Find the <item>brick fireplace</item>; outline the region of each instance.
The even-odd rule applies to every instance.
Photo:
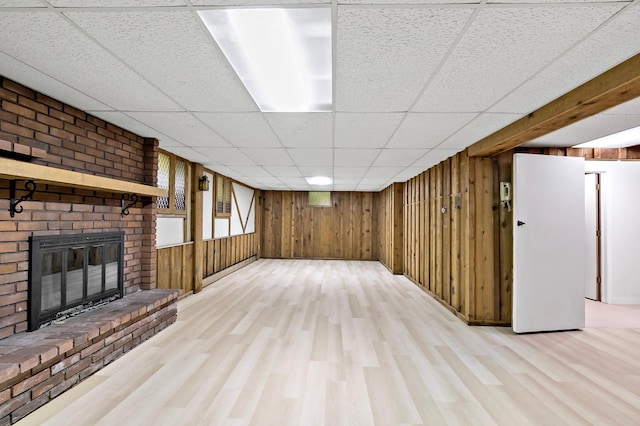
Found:
[[[22,212],[11,217],[9,210],[9,196],[10,180],[0,178],[0,339],[28,329],[27,305],[28,295],[29,238],[46,235],[59,235],[101,232],[124,232],[123,275],[123,290],[125,294],[155,287],[155,204],[151,198],[144,197],[131,208],[129,216],[122,216],[121,202],[122,194],[69,187],[38,184],[38,188],[31,199],[21,203]],[[158,140],[143,138],[0,76],[0,141],[0,157],[16,158],[29,163],[155,186]],[[18,181],[16,195],[25,195],[24,182]]]
[[[35,182],[38,188],[28,197],[31,186],[0,167],[0,424],[13,423],[175,321],[177,291],[155,290],[156,251],[155,247],[156,207],[154,198],[142,192],[139,198],[116,189],[118,182],[133,186],[156,187],[158,140],[141,137],[0,76],[0,160],[14,164],[44,168],[54,177]],[[33,241],[46,249],[36,265],[40,272],[39,281],[55,281],[45,299],[41,290],[37,295],[41,310],[30,326],[29,294],[35,292],[30,283],[34,259],[30,259],[30,245]],[[123,299],[43,328],[38,328],[56,318],[53,307],[61,307],[64,311],[123,294]],[[77,185],[72,179],[56,180],[61,171],[71,171],[76,176],[103,179],[98,187]],[[79,241],[96,235],[121,236],[117,249],[99,242],[80,245]],[[56,254],[45,248],[66,239],[70,246]],[[114,258],[117,258],[118,278],[113,278]],[[98,286],[103,294],[94,298]],[[18,207],[13,208],[14,200],[21,200]],[[115,182],[113,188],[103,182]]]

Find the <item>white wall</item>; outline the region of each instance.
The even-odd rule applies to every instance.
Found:
[[[255,209],[254,190],[236,182],[232,182],[233,187],[231,205],[231,213],[229,218],[213,218],[213,230],[207,227],[207,223],[211,223],[214,215],[213,194],[205,193],[203,207],[203,239],[210,239],[213,231],[213,238],[222,238],[230,236],[246,234],[255,232]],[[214,177],[207,173],[211,181]]]
[[[171,245],[180,244],[184,242],[184,217],[157,217],[156,236],[156,246],[161,247]]]
[[[640,196],[640,162],[606,161],[586,161],[585,169],[589,172],[601,172],[601,215],[603,262],[603,302],[617,304],[640,304],[640,275],[638,271],[640,264],[640,220]]]
[[[246,233],[254,232],[255,226],[254,199],[254,190],[234,182],[233,183],[231,225],[231,235],[239,235]]]
[[[219,238],[228,237],[229,235],[229,219],[225,218],[216,218],[214,221],[214,238]]]

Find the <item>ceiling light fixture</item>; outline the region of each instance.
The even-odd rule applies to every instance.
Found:
[[[606,136],[573,146],[573,148],[622,148],[636,145],[640,145],[640,126]]]
[[[244,84],[262,111],[283,112],[331,111],[332,102],[331,12],[329,8],[280,9],[276,8],[240,9],[198,11],[199,15]]]
[[[324,186],[333,184],[332,183],[332,178],[324,176],[314,176],[312,177],[307,177],[305,178],[307,181],[309,185],[320,186]]]

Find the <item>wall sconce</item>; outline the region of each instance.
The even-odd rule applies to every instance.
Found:
[[[203,176],[199,178],[198,185],[198,189],[201,191],[209,191],[209,180],[207,176],[205,175],[203,175]]]

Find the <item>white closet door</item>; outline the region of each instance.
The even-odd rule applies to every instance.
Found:
[[[585,230],[584,159],[580,158],[523,154],[515,154],[514,159],[513,205],[514,211],[514,245],[513,330],[518,333],[584,328]]]

